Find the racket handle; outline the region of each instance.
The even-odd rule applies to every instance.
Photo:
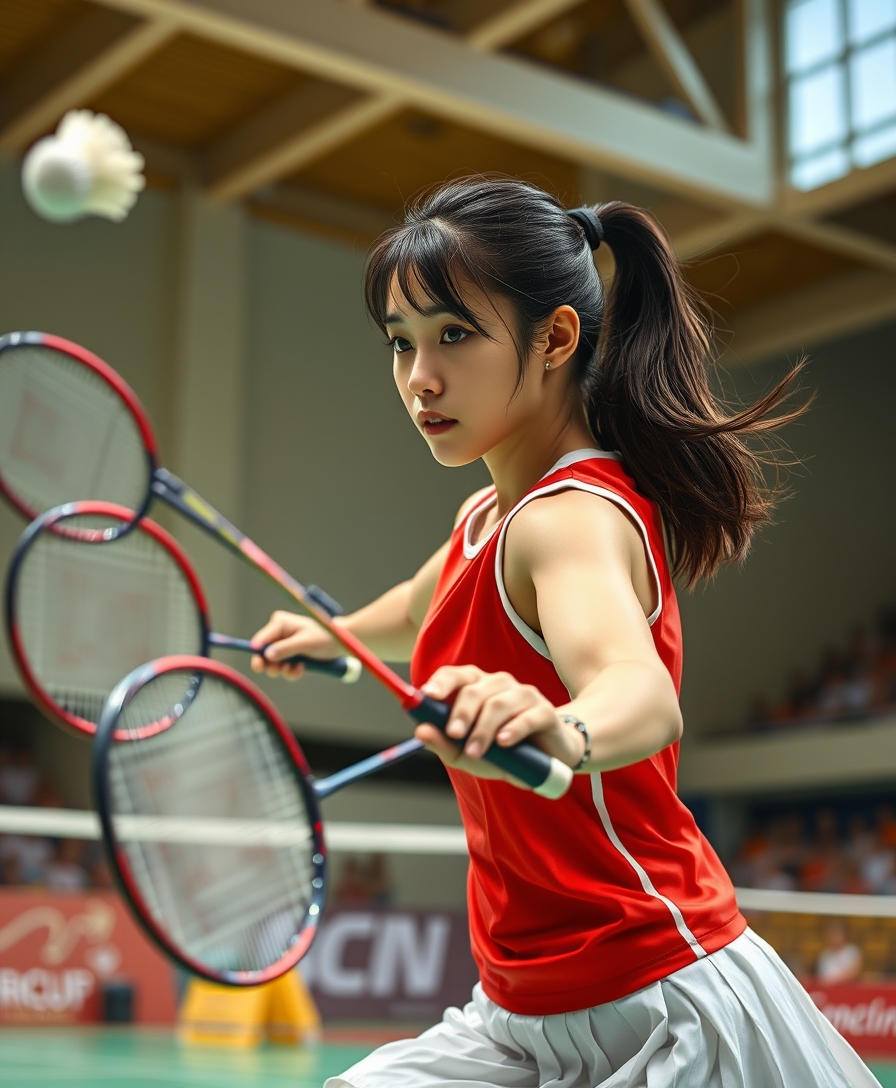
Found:
[[[307,588],[307,594],[316,604],[322,608],[332,617],[336,617],[344,615],[345,611],[341,604],[337,601],[325,591],[316,585],[309,585]]]
[[[566,793],[572,783],[573,773],[570,767],[531,744],[524,742],[504,748],[494,743],[481,757],[511,774],[531,787],[535,793],[550,799],[557,799]],[[424,696],[421,702],[408,712],[415,721],[434,725],[444,732],[448,723],[451,708],[449,704]],[[460,747],[463,742],[455,742]]]
[[[362,670],[361,662],[351,655],[327,660],[321,660],[301,655],[297,655],[284,660],[279,664],[301,664],[309,670],[324,673],[339,679],[344,683],[349,684],[355,683],[360,677]],[[252,653],[261,653],[266,647],[258,650],[250,641],[210,632],[208,640],[212,646]]]

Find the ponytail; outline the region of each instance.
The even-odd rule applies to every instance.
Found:
[[[390,287],[395,278],[410,303],[422,309],[434,302],[480,326],[462,297],[465,283],[507,299],[514,309],[521,382],[536,333],[556,307],[569,304],[580,317],[580,335],[571,368],[593,432],[605,449],[618,451],[641,491],[659,505],[669,534],[672,570],[689,585],[714,573],[723,561],[743,559],[756,529],[769,521],[778,493],[764,482],[763,469],[775,456],[750,441],[801,415],[805,406],[768,416],[787,399],[801,367],[797,367],[756,405],[728,416],[711,391],[706,368],[712,345],[712,329],[696,295],[684,279],[668,240],[648,213],[624,203],[612,202],[567,214],[557,200],[539,188],[514,179],[479,177],[449,183],[410,206],[403,224],[384,233],[369,253],[364,291],[370,314],[384,330]],[[591,251],[604,241],[612,250],[617,270],[606,303]]]
[[[641,210],[617,201],[595,207],[617,267],[607,300],[596,365],[591,368],[583,390],[589,422],[605,447],[619,451],[642,492],[659,504],[670,536],[672,570],[690,585],[714,572],[723,561],[744,559],[756,528],[770,521],[777,493],[765,484],[762,466],[774,458],[746,441],[799,417],[804,406],[767,418],[790,394],[801,367],[797,366],[760,401],[739,413],[727,416],[710,388],[706,365],[712,345],[712,330],[695,293],[685,280],[669,243],[653,219]]]

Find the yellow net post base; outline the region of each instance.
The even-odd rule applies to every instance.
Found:
[[[296,1045],[315,1040],[320,1036],[320,1018],[316,1007],[297,971],[291,971],[275,980],[262,986],[242,988],[227,987],[196,978],[190,979],[180,1013],[180,1039],[187,1043],[241,1047],[254,1047],[266,1039],[275,1043]]]

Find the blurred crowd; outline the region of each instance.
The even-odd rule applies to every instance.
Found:
[[[111,888],[112,882],[99,843],[76,839],[66,839],[0,832],[0,885],[34,885],[57,891],[77,891],[89,888]],[[0,804],[49,808],[63,808],[63,800],[47,777],[37,766],[31,748],[22,742],[9,745],[0,745]]]
[[[797,669],[791,675],[783,698],[777,704],[762,696],[755,697],[748,719],[748,726],[757,731],[836,721],[858,720],[896,710],[896,607],[881,609],[874,627],[855,627],[845,652],[830,646],[824,653],[818,669],[812,674]]]
[[[843,818],[831,807],[820,807],[810,814],[792,813],[756,822],[728,864],[733,881],[738,886],[774,889],[857,894],[896,894],[896,812],[891,804],[878,804],[872,813],[854,812]]]

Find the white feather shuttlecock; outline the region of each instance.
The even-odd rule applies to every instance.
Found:
[[[22,184],[26,199],[37,214],[52,222],[71,222],[92,214],[119,222],[125,218],[145,185],[143,156],[133,150],[127,135],[121,127],[104,114],[95,114],[88,110],[71,110],[64,116],[54,135],[39,140],[27,153],[22,167]]]

